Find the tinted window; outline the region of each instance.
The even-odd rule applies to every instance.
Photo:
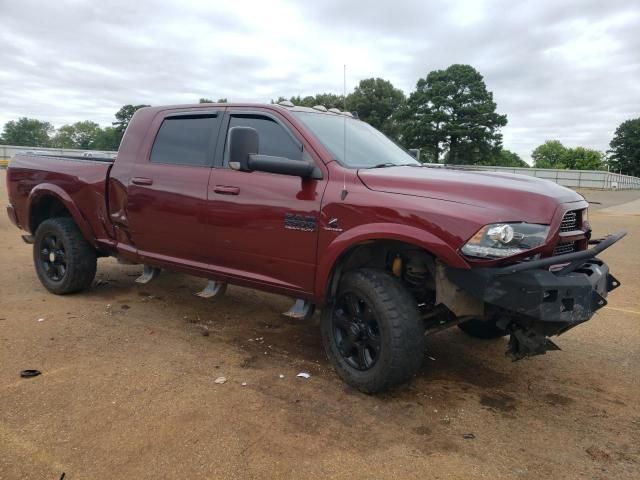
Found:
[[[232,116],[230,120],[229,129],[238,126],[242,126],[254,128],[258,132],[259,138],[259,150],[258,154],[283,157],[296,160],[302,160],[302,150],[285,129],[276,122],[266,117],[256,116]],[[224,164],[228,165],[228,148],[225,147]]]
[[[218,133],[220,118],[216,116],[200,116],[196,117],[188,117],[168,118],[164,120],[159,130],[152,148],[150,160],[155,163],[163,163],[202,166],[209,164],[212,150],[210,147]]]

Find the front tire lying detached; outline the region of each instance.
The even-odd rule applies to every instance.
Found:
[[[33,248],[33,256],[36,272],[43,286],[52,293],[62,295],[76,292],[86,289],[91,285],[96,273],[97,256],[96,252],[84,238],[73,219],[65,217],[47,219],[39,225],[36,231]]]
[[[383,270],[361,269],[348,272],[341,279],[335,300],[331,306],[323,310],[321,328],[324,347],[330,360],[340,377],[348,384],[364,393],[374,393],[386,390],[405,382],[419,370],[424,356],[424,327],[414,298],[398,279]]]

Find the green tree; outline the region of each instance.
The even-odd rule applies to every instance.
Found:
[[[488,159],[479,162],[480,165],[500,166],[511,167],[530,167],[518,154],[505,149],[501,149]]]
[[[428,156],[436,160],[442,157],[450,163],[469,164],[477,163],[494,155],[501,146],[502,136],[499,129],[507,124],[507,116],[496,113],[496,104],[493,99],[493,94],[487,90],[482,75],[469,65],[454,64],[443,70],[431,71],[426,78],[418,80],[416,89],[409,97],[406,108],[402,112],[401,116],[403,123],[401,138],[403,144],[409,148],[422,148]]]
[[[599,151],[583,147],[575,147],[577,148],[568,149],[566,164],[568,169],[585,170],[601,170],[605,168],[604,157],[603,153]]]
[[[640,177],[640,116],[639,118],[628,120],[622,123],[616,130],[613,138],[610,144],[610,154],[609,163],[615,171],[621,171],[625,174]]]
[[[323,93],[315,95],[315,105],[324,105],[327,109],[332,108],[337,108],[343,110],[345,102],[344,96],[331,93]]]
[[[46,147],[50,146],[51,136],[54,130],[53,126],[49,122],[45,122],[35,119],[23,117],[15,121],[10,121],[5,124],[0,139],[0,143],[7,145],[39,147]]]
[[[332,108],[337,108],[341,110],[344,108],[344,96],[331,93],[322,93],[314,96],[308,96],[304,97],[298,96],[293,96],[289,99],[295,106],[313,107],[319,105],[325,106],[327,109]],[[275,103],[286,99],[284,97],[279,97]]]
[[[114,127],[105,127],[100,130],[95,140],[95,149],[98,150],[117,151],[121,140],[119,133]]]
[[[52,146],[60,148],[92,149],[96,149],[96,140],[100,134],[101,130],[100,126],[96,123],[91,121],[82,121],[69,125],[65,125],[59,128],[52,140]]]
[[[207,103],[228,103],[228,102],[227,98],[220,98],[216,101],[213,100],[208,98],[200,98],[199,101],[200,104]]]
[[[390,137],[394,138],[399,135],[397,118],[394,115],[406,100],[404,93],[399,89],[395,88],[392,83],[381,78],[368,78],[360,81],[358,85],[352,93],[347,96],[346,101],[348,111],[357,112],[359,118],[375,127]]]
[[[51,140],[51,146],[58,148],[75,148],[73,137],[75,132],[72,125],[65,125],[56,130],[55,134]]]
[[[568,150],[559,140],[547,140],[544,144],[540,145],[533,150],[532,154],[532,158],[534,162],[534,167],[539,168],[550,168],[561,169],[568,168]]]

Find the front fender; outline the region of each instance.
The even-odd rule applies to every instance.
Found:
[[[330,277],[337,262],[343,254],[356,245],[373,240],[393,240],[400,241],[420,247],[432,254],[446,265],[453,268],[466,269],[470,268],[467,262],[458,254],[456,250],[438,237],[424,230],[412,226],[389,223],[373,223],[352,228],[336,237],[324,250],[319,256],[318,266],[316,270],[315,287],[315,295],[319,304],[323,304],[326,300]]]
[[[34,187],[29,194],[28,199],[27,218],[25,223],[28,222],[28,228],[31,233],[35,234],[31,221],[32,215],[32,207],[41,199],[48,196],[53,197],[60,201],[69,212],[71,216],[79,228],[84,237],[90,244],[95,245],[95,235],[89,223],[84,217],[75,203],[68,193],[60,187],[54,184],[44,183]]]

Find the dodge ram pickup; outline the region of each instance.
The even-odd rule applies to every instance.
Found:
[[[228,283],[278,293],[295,299],[290,316],[308,317],[317,305],[322,310],[319,333],[330,361],[343,381],[369,394],[394,387],[415,375],[425,355],[425,336],[455,325],[471,336],[488,339],[510,335],[508,351],[514,360],[557,348],[550,338],[590,319],[606,302],[607,293],[620,285],[597,254],[626,235],[622,231],[600,239],[592,239],[587,202],[580,194],[551,182],[527,176],[424,166],[384,135],[351,114],[334,109],[297,107],[287,103],[274,105],[212,104],[141,108],[133,115],[115,159],[25,154],[16,155],[8,166],[9,217],[33,246],[34,269],[43,286],[54,294],[68,294],[91,287],[99,257],[115,256],[120,262],[145,266],[139,282],[149,282],[163,270],[188,273],[209,280],[200,296],[211,297],[223,294]]]

